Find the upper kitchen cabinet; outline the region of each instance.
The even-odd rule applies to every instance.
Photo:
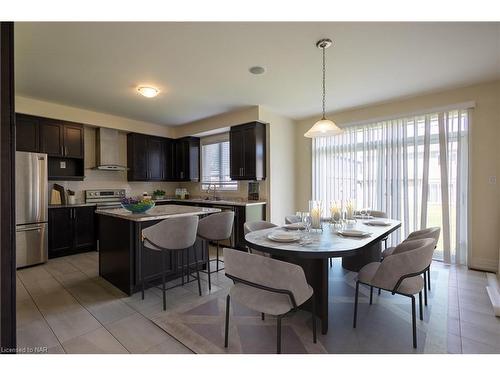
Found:
[[[148,180],[153,181],[162,181],[166,179],[166,143],[165,139],[157,137],[147,137],[147,160]]]
[[[20,151],[45,153],[49,155],[48,166],[48,180],[84,180],[84,129],[83,125],[66,121],[22,114],[16,114],[16,150]]]
[[[129,181],[146,181],[148,178],[148,172],[147,170],[148,166],[147,143],[147,136],[142,134],[134,133],[129,133],[127,136],[127,161],[128,171],[127,176]]]
[[[84,155],[84,133],[83,126],[80,124],[57,120],[41,118],[39,123],[40,129],[40,152],[45,153],[51,156],[70,158],[76,158],[83,159]]]
[[[39,141],[39,118],[34,116],[24,115],[20,114],[16,114],[16,151],[35,152],[39,152],[40,148]]]
[[[177,181],[199,181],[200,169],[200,139],[196,137],[184,137],[174,141],[173,164],[173,179]]]
[[[46,119],[40,119],[40,152],[46,153],[50,156],[63,157],[64,155],[63,142],[63,128],[60,122],[56,120]]]
[[[63,139],[64,153],[64,157],[83,158],[84,154],[84,131],[83,126],[79,124],[75,124],[66,122],[63,126]]]
[[[136,133],[129,133],[127,136],[127,147],[128,181],[163,181],[170,180],[172,175],[171,140],[166,138],[150,136]]]
[[[266,177],[266,124],[259,122],[252,122],[231,127],[230,132],[230,176],[232,180],[264,180]]]

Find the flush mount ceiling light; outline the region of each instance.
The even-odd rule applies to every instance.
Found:
[[[322,50],[322,60],[323,64],[322,79],[322,118],[313,125],[304,135],[305,137],[312,138],[330,136],[342,133],[342,131],[334,122],[326,118],[325,111],[325,100],[326,94],[325,81],[326,71],[325,54],[325,50],[330,47],[334,43],[329,39],[321,39],[316,43],[316,47]]]
[[[249,72],[255,75],[260,75],[265,73],[265,68],[261,66],[254,66],[249,68]]]
[[[150,98],[152,98],[158,95],[160,91],[156,88],[148,86],[139,86],[137,89],[138,92],[145,97]]]

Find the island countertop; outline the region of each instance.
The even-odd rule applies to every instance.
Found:
[[[123,208],[101,209],[96,211],[97,214],[110,216],[132,221],[140,222],[147,221],[160,220],[175,217],[195,215],[203,215],[221,212],[221,210],[216,208],[203,207],[176,205],[160,205],[154,207],[145,213],[139,214],[132,213]]]

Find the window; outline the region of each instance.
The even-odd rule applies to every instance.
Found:
[[[441,227],[441,235],[434,256],[447,262],[465,263],[467,241],[468,149],[468,128],[469,114],[468,109],[463,109],[422,115],[348,127],[341,135],[313,139],[313,199],[323,201],[323,212],[329,212],[328,207],[331,201],[352,200],[357,208],[370,208],[386,212],[389,217],[402,221],[402,228],[391,236],[392,245],[396,245],[411,232],[423,228],[435,226]]]
[[[229,140],[227,135],[221,138],[221,137],[202,139],[201,145],[202,171],[202,189],[215,188],[219,190],[237,190],[238,186],[236,181],[232,181],[230,178]]]

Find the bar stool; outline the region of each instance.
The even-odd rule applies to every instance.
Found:
[[[145,250],[157,252],[161,252],[161,275],[162,283],[161,288],[163,296],[163,310],[166,310],[166,297],[165,278],[167,272],[171,273],[178,271],[179,267],[174,268],[174,253],[178,261],[180,254],[180,265],[182,276],[184,282],[184,268],[186,265],[186,270],[188,275],[192,272],[189,260],[189,250],[195,244],[199,218],[194,215],[166,219],[152,226],[142,230],[142,244],[140,265],[141,267],[141,287],[142,299],[144,299],[144,288],[149,279],[158,278],[158,275],[145,276],[144,258]],[[196,278],[198,282],[199,295],[201,296],[201,287],[196,250],[194,248],[194,262],[196,269]],[[165,259],[167,254],[170,256],[170,269],[166,269]],[[188,259],[185,266],[184,263],[184,253]],[[167,289],[170,289],[179,285],[176,285]]]
[[[206,247],[207,257],[207,269],[209,289],[211,291],[211,273],[218,272],[224,268],[219,269],[219,263],[224,263],[224,261],[219,259],[220,255],[220,249],[219,242],[231,238],[234,219],[234,211],[224,211],[216,214],[212,214],[200,220],[198,225],[197,236],[203,240]],[[209,247],[208,245],[210,241],[215,241],[217,248],[216,259],[210,259],[209,252]],[[216,261],[216,271],[210,271],[210,262]]]

